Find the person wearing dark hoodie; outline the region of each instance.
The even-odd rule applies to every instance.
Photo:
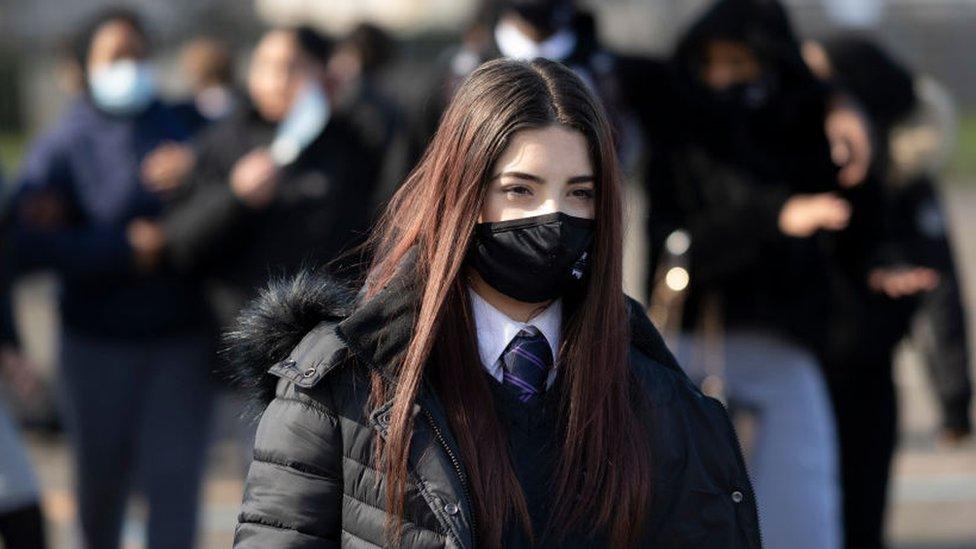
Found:
[[[825,332],[827,285],[825,234],[844,228],[852,217],[849,202],[839,195],[838,173],[823,126],[832,91],[806,68],[785,10],[778,3],[758,0],[724,0],[716,3],[691,26],[677,46],[672,69],[676,77],[675,121],[666,140],[659,142],[649,178],[651,273],[668,271],[673,253],[683,255],[682,278],[649,276],[650,296],[660,295],[657,286],[666,283],[682,291],[683,299],[676,330],[678,356],[696,379],[722,383],[721,390],[732,407],[755,417],[756,432],[750,460],[766,547],[838,548],[841,536],[835,429],[829,397],[816,356]]]
[[[835,329],[827,344],[824,362],[838,420],[844,495],[845,536],[847,548],[884,548],[884,519],[891,464],[897,440],[897,401],[892,371],[896,347],[914,328],[919,353],[933,377],[942,408],[946,437],[955,440],[971,430],[969,409],[972,387],[969,377],[969,352],[965,317],[945,218],[931,172],[921,167],[925,162],[903,159],[901,140],[912,139],[912,132],[939,132],[928,120],[920,125],[912,118],[923,108],[921,94],[928,86],[872,40],[860,35],[840,35],[817,44],[808,42],[803,51],[811,65],[855,95],[871,118],[879,145],[869,176],[882,190],[881,203],[854,202],[855,211],[868,208],[879,210],[884,223],[880,240],[876,235],[842,234],[856,245],[837,246],[835,277],[832,299],[837,305],[831,319]],[[864,257],[878,256],[881,261],[866,270],[857,266]],[[934,155],[925,145],[907,156]]]
[[[731,423],[720,403],[701,394],[677,365],[640,305],[623,294],[623,240],[621,184],[612,135],[604,110],[583,81],[563,65],[540,59],[530,62],[498,59],[475,70],[459,88],[426,155],[394,197],[372,239],[373,263],[358,292],[308,272],[273,284],[244,312],[226,340],[238,383],[252,390],[263,410],[235,538],[236,548],[369,546],[425,548],[528,547],[761,547],[754,498]]]
[[[266,32],[254,49],[247,78],[247,95],[238,111],[205,132],[198,141],[196,170],[181,196],[176,196],[162,223],[163,248],[156,251],[183,272],[197,273],[211,282],[211,296],[221,324],[226,325],[271,275],[295,272],[304,264],[329,264],[365,232],[381,163],[378,151],[364,146],[359,130],[344,113],[332,107],[331,90],[326,87],[325,74],[332,47],[331,42],[309,28],[277,28]]]
[[[35,143],[25,161],[15,199],[12,244],[18,270],[49,269],[60,275],[61,347],[59,365],[66,424],[73,447],[81,532],[87,548],[118,547],[127,498],[138,480],[148,500],[148,544],[155,547],[190,547],[194,539],[211,404],[209,369],[213,335],[200,285],[137,251],[157,236],[144,225],[163,214],[164,204],[143,187],[138,166],[145,154],[166,140],[184,140],[188,135],[170,109],[156,98],[148,37],[138,17],[128,10],[112,8],[98,15],[79,36],[76,47],[79,67],[84,67],[85,85],[54,128]]]

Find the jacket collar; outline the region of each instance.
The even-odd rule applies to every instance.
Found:
[[[404,258],[392,280],[372,298],[360,301],[336,327],[336,332],[357,357],[388,380],[396,381],[398,369],[407,350],[416,320],[421,289],[415,274],[416,250],[411,250]]]

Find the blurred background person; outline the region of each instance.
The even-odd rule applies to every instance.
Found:
[[[916,325],[914,339],[932,377],[942,407],[944,436],[954,441],[970,432],[969,409],[971,391],[966,324],[945,218],[930,169],[923,158],[935,155],[945,130],[927,121],[922,126],[910,119],[924,109],[922,94],[929,84],[913,76],[909,70],[871,40],[861,35],[840,35],[820,43],[807,43],[804,53],[811,66],[855,95],[871,118],[878,147],[866,187],[877,186],[879,193],[851,197],[856,216],[867,210],[879,220],[880,232],[865,231],[854,223],[839,235],[834,251],[835,268],[832,283],[831,331],[824,355],[839,428],[844,498],[846,547],[884,548],[884,522],[889,478],[897,437],[897,405],[893,373],[896,347]]]
[[[375,156],[379,151],[363,146],[358,128],[333,107],[333,91],[326,87],[326,67],[332,53],[332,43],[311,29],[303,28],[275,28],[265,33],[253,50],[247,77],[247,97],[242,100],[238,111],[202,134],[197,144],[197,163],[186,193],[174,201],[161,226],[164,237],[161,247],[150,251],[161,254],[183,272],[200,274],[210,282],[212,302],[222,322],[229,321],[270,277],[296,271],[304,264],[325,266],[354,244],[368,222],[369,204],[383,159]]]
[[[11,549],[43,549],[45,545],[45,527],[40,501],[39,484],[30,463],[27,451],[21,440],[19,430],[6,405],[4,396],[11,392],[30,393],[34,378],[26,369],[26,361],[21,354],[10,303],[10,290],[12,279],[12,258],[6,242],[10,225],[9,193],[0,168],[0,544]]]
[[[841,533],[835,430],[829,397],[815,353],[823,337],[827,281],[821,234],[845,228],[850,216],[850,204],[836,194],[841,184],[824,126],[832,91],[806,68],[786,13],[778,3],[743,0],[721,0],[704,13],[679,41],[673,61],[677,89],[670,107],[677,114],[672,132],[660,141],[648,185],[650,198],[649,234],[652,257],[651,286],[667,282],[654,276],[660,265],[668,265],[668,246],[685,248],[685,299],[677,321],[677,354],[695,378],[722,382],[707,389],[724,395],[733,409],[756,417],[754,446],[748,451],[765,545],[771,547],[839,548]]]
[[[433,78],[424,103],[417,109],[412,158],[417,159],[435,130],[441,114],[464,78],[483,62],[500,57],[521,60],[543,58],[559,62],[569,67],[595,91],[607,109],[618,136],[618,148],[622,155],[621,162],[626,167],[633,163],[637,147],[635,126],[626,116],[626,106],[622,102],[622,93],[616,72],[616,57],[600,43],[594,16],[576,5],[575,0],[483,0],[472,25],[464,33],[462,42],[440,54],[438,74]]]
[[[88,548],[117,548],[129,490],[138,479],[148,501],[148,543],[150,547],[191,547],[195,537],[199,492],[210,413],[209,359],[212,349],[205,305],[198,284],[171,271],[154,256],[141,252],[161,237],[148,220],[160,216],[165,205],[145,188],[140,176],[140,160],[160,143],[184,140],[189,133],[172,110],[157,99],[148,35],[135,12],[113,7],[97,15],[81,32],[76,43],[77,64],[84,69],[85,86],[58,123],[32,146],[22,170],[15,207],[17,264],[21,270],[50,269],[59,274],[61,329],[60,377],[64,392],[64,412],[74,450],[79,512],[84,543]]]
[[[173,197],[170,210],[158,226],[164,238],[145,252],[159,255],[188,275],[206,280],[209,302],[221,325],[225,326],[269,279],[296,272],[305,265],[324,268],[358,243],[367,228],[385,152],[382,148],[383,135],[366,142],[363,136],[372,129],[384,129],[388,121],[375,121],[381,128],[369,128],[370,120],[353,120],[365,106],[345,105],[340,111],[333,103],[339,89],[356,94],[329,81],[327,67],[333,56],[333,43],[309,27],[281,27],[268,30],[255,45],[247,72],[246,93],[234,113],[202,133],[196,143],[196,166],[180,195]],[[244,465],[250,463],[255,424],[247,419],[234,425]],[[333,264],[339,275],[355,276],[358,261],[351,253],[343,265]],[[378,110],[372,114],[382,117],[387,113]]]
[[[212,37],[202,36],[190,40],[181,47],[178,59],[179,74],[186,80],[191,96],[189,103],[204,125],[219,121],[231,114],[239,101],[238,92],[235,87],[234,59],[228,46],[222,41]]]
[[[200,37],[189,41],[181,49],[178,61],[179,73],[185,79],[191,93],[190,100],[174,105],[174,109],[183,117],[185,126],[191,134],[196,134],[206,127],[219,121],[231,114],[239,101],[234,79],[233,58],[227,46],[216,38]],[[142,163],[142,177],[148,189],[163,196],[176,192],[183,184],[196,164],[196,154],[192,143],[169,141],[159,146],[146,156]]]
[[[972,429],[969,411],[972,393],[966,316],[951,237],[947,234],[948,220],[937,183],[953,144],[956,111],[945,89],[933,79],[915,74],[872,39],[859,35],[833,37],[823,43],[828,77],[835,78],[856,96],[872,118],[878,144],[878,156],[873,167],[889,195],[890,211],[888,221],[901,245],[904,262],[935,269],[938,279],[938,286],[921,296],[912,329],[912,342],[923,356],[941,408],[943,437],[948,442],[957,441],[971,434]]]
[[[367,148],[370,156],[379,162],[376,189],[370,201],[370,211],[378,213],[387,200],[399,186],[409,171],[409,138],[407,122],[401,108],[382,88],[382,82],[391,78],[387,71],[394,60],[397,44],[389,34],[378,26],[368,23],[359,23],[337,45],[328,63],[326,79],[331,89],[336,112],[347,119],[358,134],[363,146]]]

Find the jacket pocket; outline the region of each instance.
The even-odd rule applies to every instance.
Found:
[[[672,506],[662,527],[659,541],[661,546],[679,548],[734,548],[737,543],[737,530],[735,508],[729,495],[715,488],[714,487],[672,487]]]

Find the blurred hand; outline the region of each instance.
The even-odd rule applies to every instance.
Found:
[[[26,195],[18,206],[16,214],[21,224],[29,229],[39,231],[54,231],[64,228],[68,223],[68,210],[66,201],[61,194],[55,191],[46,190],[39,192],[34,192]]]
[[[37,371],[18,349],[7,345],[0,347],[0,373],[7,384],[21,400],[28,401],[42,389],[42,385],[35,372]]]
[[[931,268],[917,267],[886,267],[873,269],[868,276],[868,285],[874,292],[883,293],[893,299],[909,296],[935,289],[939,282],[939,273]]]
[[[231,172],[231,188],[235,195],[246,205],[255,209],[260,209],[269,205],[274,198],[277,188],[278,178],[277,168],[266,148],[260,148],[252,151],[237,161]]]
[[[166,241],[164,232],[160,224],[154,221],[143,218],[134,219],[127,227],[126,234],[136,266],[140,270],[146,272],[154,270],[159,264]]]
[[[838,175],[838,181],[842,187],[852,187],[862,183],[868,172],[872,157],[872,148],[869,123],[861,111],[846,101],[836,101],[828,109],[825,119],[825,132],[830,146],[832,161],[841,168]]]
[[[168,142],[159,146],[147,155],[143,161],[141,167],[142,180],[148,189],[157,193],[165,193],[170,192],[182,185],[195,165],[196,161],[196,156],[192,148],[186,145],[173,142]]]
[[[845,200],[832,193],[796,195],[787,200],[780,212],[779,219],[779,227],[782,233],[788,236],[800,238],[809,237],[819,230],[839,231],[845,228],[849,221],[851,213],[850,204]]]

